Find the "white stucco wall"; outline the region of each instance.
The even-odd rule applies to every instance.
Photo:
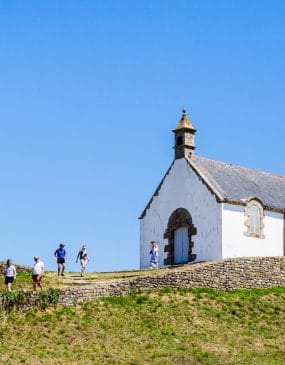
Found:
[[[159,267],[163,267],[166,254],[164,251],[164,247],[169,241],[163,238],[170,217],[174,210],[180,208],[184,208],[188,210],[192,217],[193,223],[197,230],[197,234],[191,238],[194,243],[193,254],[197,255],[196,261],[208,260],[222,258],[222,252],[221,246],[222,240],[222,230],[221,226],[222,212],[222,204],[217,203],[216,199],[198,177],[184,158],[175,161],[160,190],[158,196],[154,196],[153,200],[143,219],[141,219],[140,226],[140,267],[144,268],[149,266],[149,259],[150,241],[155,240],[159,245]]]
[[[246,207],[227,204],[223,204],[222,217],[223,222],[222,237],[222,258],[249,256],[255,257],[256,256],[283,256],[283,215],[281,214],[268,211],[264,211],[265,216],[263,221],[264,227],[263,233],[265,237],[264,239],[258,238],[248,237],[243,234],[246,232],[244,209]]]

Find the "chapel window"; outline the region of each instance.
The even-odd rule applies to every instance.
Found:
[[[183,137],[182,136],[178,136],[177,139],[177,146],[181,146],[183,143]]]
[[[246,220],[245,224],[247,228],[247,230],[245,233],[246,236],[258,238],[264,238],[263,231],[264,226],[263,222],[264,216],[263,208],[260,202],[259,202],[255,200],[252,200],[247,203],[246,210],[245,209]]]

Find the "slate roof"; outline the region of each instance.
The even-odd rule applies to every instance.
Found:
[[[212,192],[217,196],[218,201],[222,201],[239,204],[245,204],[247,200],[254,197],[259,199],[262,203],[264,208],[279,212],[285,212],[285,177],[276,175],[231,164],[204,158],[193,154],[191,157],[187,159],[190,165],[201,178]]]
[[[285,177],[274,174],[268,173],[214,160],[207,159],[196,155],[187,158],[189,165],[195,172],[212,193],[216,196],[218,202],[225,202],[233,204],[245,205],[248,200],[252,198],[258,198],[266,209],[278,212],[285,214]],[[154,196],[158,195],[165,178],[169,173],[175,161],[172,164],[166,173],[146,207],[139,218],[142,219],[145,215],[152,202]]]

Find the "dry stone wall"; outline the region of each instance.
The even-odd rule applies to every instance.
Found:
[[[159,289],[166,287],[177,288],[210,288],[225,291],[237,289],[266,288],[273,286],[285,286],[285,257],[261,257],[259,258],[242,258],[228,259],[188,265],[182,267],[172,268],[165,270],[157,270],[152,274],[132,279],[121,279],[98,282],[92,286],[67,288],[59,291],[58,304],[63,305],[73,305],[99,298],[120,295],[125,295],[133,291],[145,291]],[[35,295],[31,293],[22,309],[28,309],[34,307],[36,302]]]

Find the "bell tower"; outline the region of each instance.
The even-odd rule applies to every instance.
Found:
[[[196,131],[193,127],[190,121],[187,117],[186,110],[184,109],[183,108],[181,120],[179,122],[177,126],[173,131],[175,135],[175,143],[174,147],[175,151],[175,159],[179,159],[194,154],[195,146],[194,139],[194,135]]]

